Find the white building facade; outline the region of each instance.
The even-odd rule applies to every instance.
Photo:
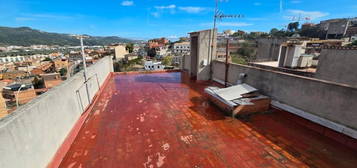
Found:
[[[173,52],[176,53],[185,53],[185,54],[190,52],[190,42],[180,42],[178,43],[174,43],[173,48]]]

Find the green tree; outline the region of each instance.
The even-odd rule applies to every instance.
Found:
[[[232,36],[235,37],[242,37],[247,34],[246,33],[246,32],[242,30],[238,30],[234,33],[233,34]]]
[[[132,53],[134,49],[134,44],[132,43],[128,43],[126,46],[126,50],[130,53]]]
[[[278,33],[280,31],[276,28],[274,28],[270,30],[270,34],[273,35]]]
[[[163,58],[162,63],[163,65],[170,66],[172,65],[172,61],[173,57],[171,56],[167,56]]]
[[[357,40],[354,40],[352,43],[353,46],[357,46]]]
[[[299,26],[299,22],[293,22],[288,24],[288,28],[287,28],[290,32],[294,32],[298,30]]]
[[[59,71],[59,72],[61,76],[65,76],[67,73],[67,69],[65,68],[61,68]]]
[[[41,79],[40,79],[36,76],[32,82],[33,85],[35,89],[45,88],[44,87],[44,81]]]
[[[288,37],[294,34],[293,32],[286,31],[282,29],[280,30],[279,30],[275,28],[273,28],[272,30],[271,28],[270,35],[273,37]]]
[[[48,61],[52,62],[53,60],[50,58],[47,57],[41,61]]]

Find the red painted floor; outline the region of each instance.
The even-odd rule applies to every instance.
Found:
[[[109,81],[99,99],[91,110],[88,117],[70,149],[66,154],[60,165],[61,168],[154,168],[158,167],[179,168],[218,168],[293,167],[340,168],[357,167],[357,152],[302,125],[294,122],[293,117],[287,117],[286,113],[274,109],[273,112],[255,115],[248,119],[240,120],[225,117],[222,112],[210,104],[201,93],[203,89],[208,84],[202,83],[192,83],[178,71],[174,73],[136,74],[126,75],[114,75]]]

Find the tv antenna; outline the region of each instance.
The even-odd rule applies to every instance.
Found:
[[[303,16],[302,17],[301,12],[298,17],[294,16],[291,17],[291,21],[297,21],[295,22],[305,21],[305,23],[307,23],[312,20],[311,17],[307,16]]]
[[[219,0],[215,0],[214,20],[213,24],[213,28],[212,32],[213,32],[211,39],[210,38],[211,49],[209,53],[210,53],[210,62],[212,62],[213,56],[213,42],[215,37],[214,36],[216,32],[217,22],[217,21],[221,21],[226,18],[242,18],[245,16],[241,14],[228,14],[228,15],[223,13],[223,12],[219,10]],[[211,63],[210,72],[210,77],[212,80],[212,65]]]

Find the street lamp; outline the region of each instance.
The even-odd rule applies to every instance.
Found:
[[[19,100],[18,96],[20,91],[21,91],[22,88],[26,87],[26,85],[22,84],[18,90],[16,96],[16,105],[18,109],[19,105]]]

